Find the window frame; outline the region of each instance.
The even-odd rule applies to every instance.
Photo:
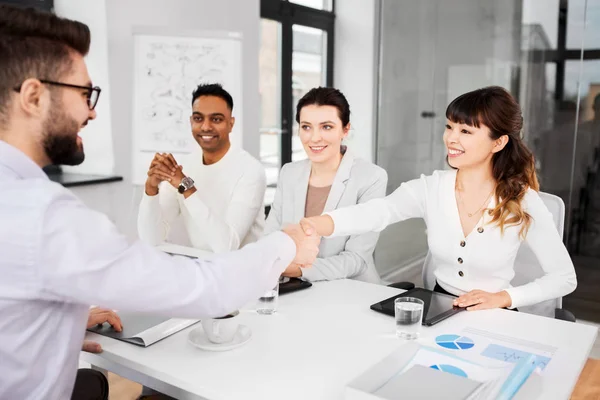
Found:
[[[292,141],[295,104],[293,104],[293,92],[292,85],[293,25],[300,25],[322,30],[327,34],[325,76],[327,86],[333,86],[334,50],[335,4],[335,0],[332,0],[332,11],[320,10],[289,2],[288,0],[261,0],[260,18],[278,21],[281,25],[281,114],[280,167],[287,163],[292,161]]]

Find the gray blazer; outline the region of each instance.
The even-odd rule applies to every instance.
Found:
[[[311,268],[303,269],[303,279],[313,281],[351,278],[374,283],[380,283],[380,278],[374,266],[373,254],[380,233],[370,232],[365,234],[322,239],[317,260]],[[371,199],[385,197],[388,176],[385,170],[365,160],[356,157],[348,150],[343,157],[333,183],[323,212],[329,212],[341,208],[366,202]],[[267,219],[264,234],[279,230],[287,225],[299,222],[304,216],[308,185],[311,169],[311,160],[303,160],[284,165],[280,172],[279,179],[274,201]]]

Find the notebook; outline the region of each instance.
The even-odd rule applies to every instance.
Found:
[[[147,347],[198,322],[198,319],[183,319],[162,317],[144,314],[126,313],[119,313],[124,329],[120,332],[115,331],[110,324],[106,323],[89,328],[88,331],[144,347]]]

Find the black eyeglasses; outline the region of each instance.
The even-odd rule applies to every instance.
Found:
[[[92,110],[95,108],[98,102],[101,91],[101,88],[97,86],[93,87],[87,86],[82,86],[52,81],[40,79],[40,82],[46,84],[64,87],[74,89],[82,90],[86,90],[87,92],[86,96],[89,109]],[[14,88],[15,91],[20,92],[21,86]]]

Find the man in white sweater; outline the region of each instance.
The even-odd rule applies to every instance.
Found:
[[[261,236],[264,225],[264,215],[263,202],[266,185],[265,173],[261,163],[244,150],[231,147],[229,136],[236,120],[232,115],[233,101],[231,95],[218,84],[202,84],[194,91],[192,99],[192,114],[190,118],[193,137],[201,148],[181,159],[179,164],[172,154],[157,153],[150,166],[138,217],[138,232],[141,239],[153,245],[158,245],[167,239],[173,222],[178,218],[182,218],[192,246],[199,249],[217,253],[235,250],[255,241]]]

